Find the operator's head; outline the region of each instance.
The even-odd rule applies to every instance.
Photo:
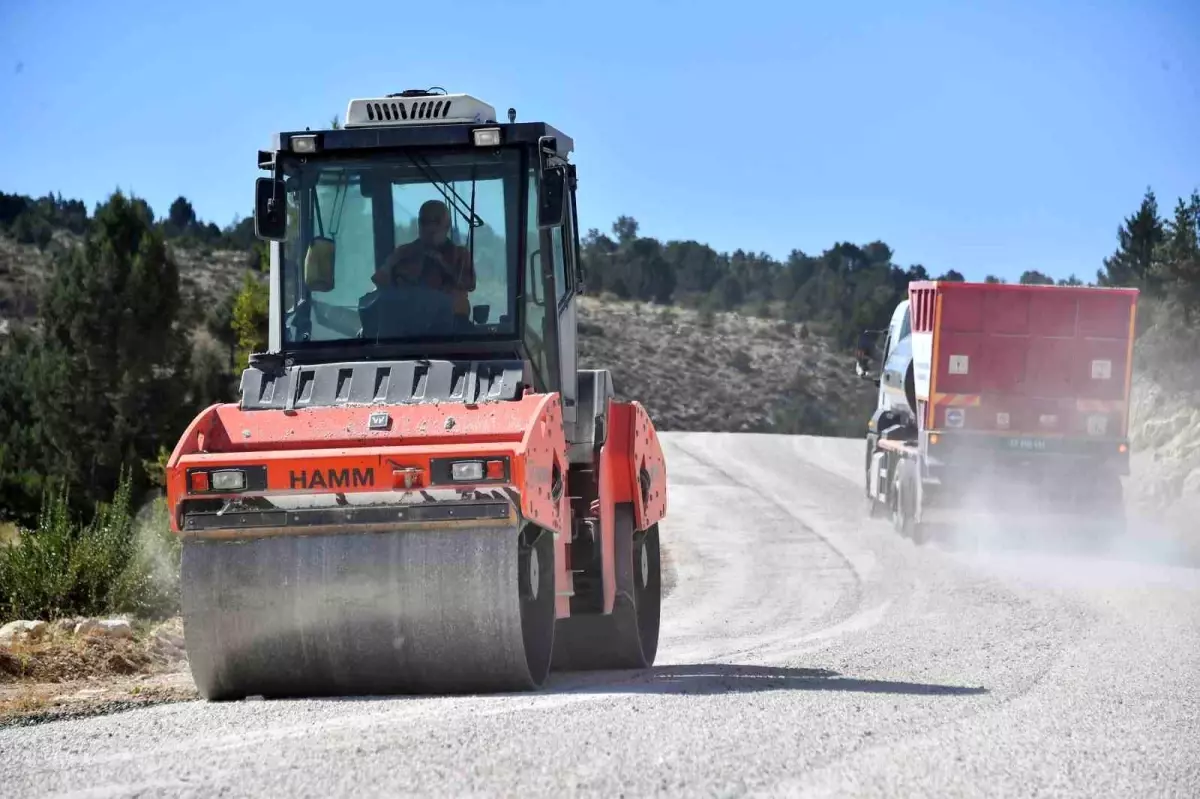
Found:
[[[446,240],[449,232],[450,222],[448,207],[442,202],[437,200],[431,200],[424,203],[420,208],[418,218],[419,236],[421,240],[427,244],[438,244]]]

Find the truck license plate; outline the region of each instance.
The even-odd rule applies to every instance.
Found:
[[[1009,448],[1023,451],[1041,451],[1047,449],[1047,444],[1046,439],[1018,437],[1008,438],[1008,444]]]

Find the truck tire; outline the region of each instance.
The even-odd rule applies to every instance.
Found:
[[[928,542],[928,529],[916,521],[917,511],[917,497],[918,487],[916,483],[919,475],[915,465],[907,459],[897,458],[894,470],[894,501],[892,505],[892,520],[894,528],[904,538],[911,539],[918,547]]]
[[[876,451],[877,436],[869,434],[867,438],[866,454],[864,468],[864,503],[868,518],[881,518],[884,514],[884,508],[882,503],[871,495],[871,479],[870,468],[872,458]]]

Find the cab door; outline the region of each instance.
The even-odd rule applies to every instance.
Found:
[[[568,166],[566,204],[563,224],[550,230],[553,277],[555,296],[554,303],[557,313],[560,390],[562,395],[564,420],[568,427],[575,424],[578,385],[577,320],[578,235],[575,202],[575,174],[573,166]]]
[[[905,380],[912,353],[912,344],[909,301],[905,300],[895,310],[889,328],[887,350],[884,356],[881,374],[879,404],[882,408],[907,407],[908,402],[905,391]],[[910,409],[914,414],[916,409]]]

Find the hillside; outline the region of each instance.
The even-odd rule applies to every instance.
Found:
[[[1138,343],[1130,429],[1134,477],[1129,482],[1131,503],[1146,517],[1189,535],[1192,547],[1200,553],[1200,535],[1196,535],[1196,520],[1200,515],[1200,346],[1200,326],[1191,325],[1152,301],[1144,304],[1147,326]]]
[[[7,380],[0,374],[0,409],[15,417],[0,445],[0,493],[13,516],[33,523],[46,479],[67,478],[81,513],[116,490],[120,471],[130,465],[139,492],[153,482],[154,459],[200,406],[219,399],[233,400],[236,377],[249,351],[265,346],[267,302],[261,243],[254,240],[251,220],[241,219],[223,229],[198,219],[188,200],[179,196],[162,218],[139,199],[115,194],[90,216],[82,202],[50,196],[35,198],[0,193],[0,356],[18,328],[52,325],[59,344],[11,352]],[[888,244],[839,242],[815,256],[794,249],[783,261],[749,249],[723,253],[695,240],[665,241],[641,234],[636,220],[622,215],[608,234],[592,229],[583,236],[581,258],[588,290],[579,309],[580,366],[612,369],[619,395],[643,402],[661,431],[757,432],[859,436],[873,405],[873,386],[856,379],[848,350],[863,328],[882,328],[911,281],[934,277],[921,265],[899,266]],[[1148,312],[1141,328],[1132,434],[1137,468],[1130,493],[1149,509],[1185,508],[1200,491],[1200,388],[1179,378],[1197,371],[1189,330],[1200,328],[1200,195],[1178,201],[1172,218],[1163,218],[1150,191],[1118,230],[1118,247],[1097,272],[1097,284],[1141,287]],[[101,411],[86,406],[59,408],[60,382],[87,380],[91,396],[105,396],[127,429],[117,439]],[[141,229],[143,252],[111,246],[111,237]],[[1054,283],[1050,277],[1027,269],[1021,283]],[[160,399],[149,401],[148,382],[159,381]],[[159,338],[175,340],[159,346],[129,346]],[[78,433],[80,415],[89,415],[86,437]],[[54,263],[67,272],[50,281]],[[952,269],[937,279],[964,279]],[[38,309],[44,295],[58,304]]]
[[[874,387],[856,378],[848,355],[839,351],[829,337],[811,332],[816,325],[652,304],[606,297],[582,297],[579,323],[581,367],[612,369],[619,394],[644,403],[658,427],[665,430],[736,432],[794,432],[856,435],[872,405]],[[205,325],[208,313],[226,303],[240,289],[244,275],[265,276],[253,269],[254,255],[239,251],[172,245],[168,247],[179,268],[183,315],[198,346],[209,346],[212,338]],[[36,324],[38,295],[50,272],[54,252],[80,243],[77,235],[60,231],[45,250],[0,235],[0,326]]]
[[[852,360],[826,337],[811,333],[807,325],[726,313],[709,314],[693,310],[586,297],[581,301],[580,356],[583,366],[611,368],[618,394],[644,403],[660,430],[739,432],[801,432],[824,435],[857,435],[873,407],[874,386],[855,377]]]

